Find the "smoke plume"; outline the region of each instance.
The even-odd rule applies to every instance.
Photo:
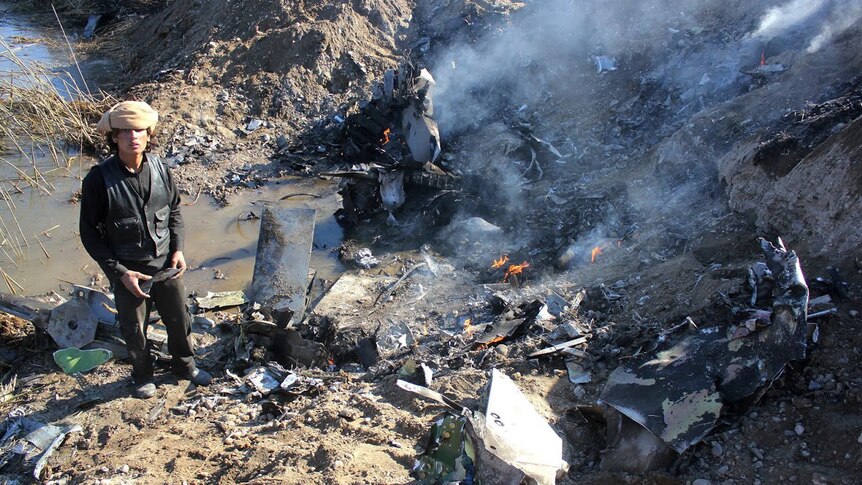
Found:
[[[780,6],[770,8],[762,17],[758,28],[751,37],[768,41],[786,34],[793,32],[801,34],[808,41],[807,54],[816,52],[833,39],[857,23],[862,17],[862,2],[854,0],[792,0]]]
[[[829,3],[827,0],[792,0],[781,7],[774,7],[768,10],[761,20],[759,28],[752,35],[769,40],[783,34],[786,30],[807,20],[819,12],[825,5]]]
[[[572,173],[565,180],[589,191],[592,179],[607,182],[612,167],[626,167],[625,160],[645,156],[644,139],[654,146],[684,126],[689,120],[712,107],[759,88],[750,72],[760,67],[761,58],[788,53],[781,62],[820,49],[862,19],[862,3],[858,0],[721,1],[709,0],[668,0],[607,2],[599,0],[548,0],[531,2],[510,17],[508,23],[489,30],[484,36],[453,43],[435,54],[429,64],[437,83],[434,97],[435,113],[444,141],[457,133],[473,136],[457,163],[468,172],[494,173],[495,192],[510,196],[506,203],[511,207],[529,205],[520,195],[524,175],[494,149],[489,124],[501,125],[502,113],[544,114],[578,110],[584,117],[550,124],[539,118],[528,124],[534,135],[551,141],[568,156],[559,165]],[[698,223],[691,201],[699,201],[708,187],[717,185],[715,159],[691,159],[690,152],[672,147],[654,160],[641,160],[675,172],[641,180],[638,188],[629,187],[634,210],[686,220],[683,225]],[[617,69],[610,71],[595,58],[610,59]],[[684,140],[684,144],[697,145],[700,140]],[[609,220],[601,227],[613,227]],[[603,237],[591,232],[589,238]],[[541,110],[546,104],[554,110]]]

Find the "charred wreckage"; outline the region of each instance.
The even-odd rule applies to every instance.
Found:
[[[574,387],[591,381],[592,357],[586,348],[601,340],[601,332],[578,314],[618,298],[611,287],[584,288],[569,295],[551,291],[538,298],[521,291],[519,274],[530,265],[496,257],[486,276],[498,282],[480,285],[487,297],[475,314],[454,319],[446,332],[456,344],[423,343],[408,325],[391,321],[374,325],[345,302],[356,302],[370,312],[376,311],[412,276],[432,280],[445,271],[432,253],[422,248],[422,260],[403,270],[402,277],[343,274],[312,306],[315,271],[310,265],[316,211],[272,206],[263,209],[253,281],[248,292],[237,291],[196,297],[193,307],[196,314],[239,306],[244,311],[218,327],[228,336],[218,363],[246,369],[243,377],[226,370],[234,385],[263,398],[323,392],[321,376],[338,369],[376,369],[377,375],[397,374],[399,387],[445,406],[411,472],[420,483],[552,483],[567,470],[558,433],[536,411],[509,377],[494,368],[481,410],[471,409],[432,389],[433,364],[441,365],[441,354],[473,352],[481,365],[500,344],[521,345],[526,359],[551,366],[564,366]],[[734,307],[732,322],[696,322],[690,318],[655,335],[650,346],[636,352],[612,370],[597,403],[574,407],[581,414],[604,424],[607,439],[602,468],[640,472],[671,467],[678,458],[711,433],[728,405],[753,405],[789,362],[805,358],[809,341],[818,339],[816,320],[830,311],[810,313],[809,289],[796,255],[780,242],[759,241],[765,261],[751,265],[747,282],[751,297],[729,303]],[[432,104],[434,81],[427,69],[388,70],[374,97],[341,122],[343,155],[363,163],[323,175],[342,179],[343,221],[354,226],[383,211],[393,224],[395,211],[405,203],[407,186],[429,191],[431,203],[441,194],[458,193],[466,177],[440,162],[441,142]],[[31,320],[37,328],[47,331],[61,348],[106,348],[122,354],[111,295],[94,288],[74,286],[71,299],[58,305],[4,295],[1,310]],[[552,145],[527,133],[522,133],[535,163],[537,151],[556,152]],[[818,282],[815,291],[827,295],[843,288],[837,275],[831,283]],[[154,322],[150,335],[156,356],[165,342]],[[608,244],[587,250],[593,259]]]

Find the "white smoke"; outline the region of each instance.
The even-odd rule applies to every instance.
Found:
[[[758,29],[751,34],[750,38],[768,41],[783,35],[788,34],[791,30],[802,27],[799,33],[804,36],[813,35],[808,42],[806,52],[810,54],[816,52],[846,30],[850,28],[862,19],[862,3],[858,0],[791,0],[781,6],[775,7],[768,10],[761,19]]]
[[[759,28],[753,34],[753,36],[769,40],[783,34],[786,30],[795,26],[807,20],[820,11],[824,4],[828,3],[827,0],[792,0],[782,6],[769,9],[761,20]]]
[[[628,0],[609,2],[598,0],[546,0],[523,8],[530,11],[526,15],[516,14],[512,23],[481,38],[451,46],[433,61],[431,70],[437,82],[435,101],[441,108],[438,119],[442,131],[460,131],[496,110],[487,92],[505,93],[514,106],[538,103],[544,91],[559,89],[559,85],[544,85],[544,81],[565,69],[572,70],[568,88],[589,92],[591,82],[601,82],[596,78],[583,79],[577,70],[596,72],[592,55],[617,56],[631,54],[667,35],[669,28],[692,24],[694,18],[715,4],[709,0],[656,1]]]
[[[822,27],[820,31],[811,41],[807,49],[807,53],[813,53],[817,51],[826,44],[832,40],[835,36],[839,35],[857,23],[862,17],[862,2],[851,2],[834,11],[827,22]]]
[[[647,66],[665,86],[677,85],[683,92],[707,79],[712,80],[704,89],[729,87],[738,77],[739,72],[756,64],[765,43],[784,37],[766,53],[771,55],[796,43],[798,51],[807,48],[810,55],[862,20],[862,0],[785,0],[777,6],[775,0],[723,2],[712,0],[622,0],[616,3],[597,0],[546,0],[529,4],[511,17],[510,23],[488,31],[488,35],[451,45],[432,60],[430,66],[438,84],[434,101],[440,112],[435,114],[444,137],[482,123],[499,110],[502,97],[513,109],[526,104],[531,110],[548,99],[546,94],[563,89],[591,93],[605,81],[594,73],[593,55],[617,57],[624,71],[626,58],[640,54],[644,58],[659,61],[659,65]],[[712,33],[722,22],[747,23],[751,19],[759,19],[750,33],[716,44],[704,45],[695,53],[674,47],[680,36],[696,39],[707,25]],[[684,32],[673,38],[667,32]],[[673,63],[660,64],[662,58]],[[680,58],[670,58],[680,51]]]
[[[453,43],[427,60],[437,83],[434,100],[435,114],[444,138],[456,134],[471,136],[483,150],[468,148],[456,163],[468,173],[496,175],[494,189],[506,207],[529,206],[518,189],[524,182],[521,171],[531,159],[525,157],[523,166],[514,165],[486,140],[504,140],[502,135],[489,129],[490,125],[504,125],[512,113],[523,113],[525,122],[537,137],[549,140],[567,155],[565,169],[585,174],[578,182],[589,189],[591,170],[615,155],[605,147],[634,147],[641,141],[627,133],[613,135],[613,115],[624,121],[648,119],[633,128],[652,142],[669,134],[685,118],[757,87],[746,72],[756,67],[763,53],[793,64],[807,45],[810,53],[831,42],[862,19],[862,0],[680,0],[540,0],[535,0],[484,35]],[[644,212],[680,217],[714,179],[712,163],[688,160],[688,152],[669,142],[666,166],[681,171],[655,185],[655,181],[645,179],[641,187],[629,187],[633,206]],[[593,55],[617,59],[618,71],[597,73]],[[559,123],[560,114],[568,112],[574,116]],[[606,115],[608,105],[629,108],[617,109]],[[547,114],[557,123],[544,122]],[[643,106],[656,109],[638,111]]]

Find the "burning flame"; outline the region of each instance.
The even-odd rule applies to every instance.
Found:
[[[505,338],[506,337],[501,335],[494,338],[487,343],[487,345],[491,345],[502,341],[505,339]]]
[[[386,128],[383,133],[383,143],[384,145],[390,142],[390,135],[391,131],[390,128]]]
[[[506,263],[510,260],[509,259],[508,255],[502,255],[499,259],[495,259],[492,264],[491,267],[492,269],[496,269],[500,268]]]
[[[519,265],[510,265],[504,276],[503,282],[508,282],[509,277],[515,275],[522,274],[523,270],[529,267],[529,263],[526,261]]]
[[[472,320],[468,318],[464,321],[463,326],[463,330],[468,336],[472,335],[472,334],[475,329],[472,324]]]
[[[499,335],[485,343],[478,343],[474,344],[474,349],[479,350],[487,350],[490,346],[505,340],[506,336],[504,335]]]
[[[763,50],[761,56],[760,65],[762,66],[766,65],[765,54],[765,50]]]
[[[597,246],[592,249],[591,254],[591,263],[595,263],[597,256],[602,253],[602,248],[599,246]]]

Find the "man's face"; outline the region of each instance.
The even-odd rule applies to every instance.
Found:
[[[149,135],[146,129],[135,130],[131,129],[122,129],[117,131],[112,135],[113,140],[118,146],[118,151],[121,157],[137,157],[145,152],[149,139]]]

